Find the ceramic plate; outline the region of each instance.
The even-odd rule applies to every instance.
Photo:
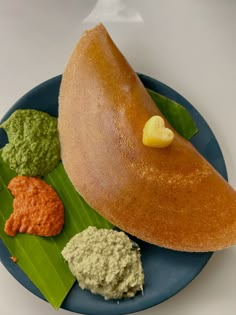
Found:
[[[82,290],[75,284],[63,303],[62,308],[75,312],[91,315],[120,315],[140,311],[160,303],[174,295],[181,290],[195,278],[199,274],[210,258],[213,253],[193,253],[179,252],[165,249],[154,246],[139,240],[134,240],[140,245],[145,276],[145,282],[144,295],[140,294],[131,299],[121,300],[118,304],[114,301],[106,301],[101,297]],[[220,148],[214,135],[204,119],[192,105],[179,94],[169,87],[156,80],[141,74],[138,75],[146,87],[159,93],[183,105],[189,111],[199,128],[199,132],[192,138],[191,142],[200,152],[218,171],[223,177],[227,179],[227,173],[223,157]],[[61,76],[57,76],[41,84],[30,91],[19,100],[6,114],[2,120],[5,120],[15,109],[25,109],[30,108],[48,112],[49,114],[57,116],[58,112],[58,98]],[[26,288],[41,298],[44,298],[39,291],[31,282],[18,266],[9,259],[10,254],[2,242],[0,240],[0,258],[3,264],[12,275],[17,280]],[[0,146],[3,146],[7,140],[3,131],[0,129]]]

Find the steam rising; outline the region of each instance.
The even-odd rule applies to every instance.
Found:
[[[88,23],[111,22],[133,22],[137,23],[143,22],[143,19],[139,12],[133,8],[127,7],[123,0],[98,0],[92,11],[90,13],[83,21],[83,23]]]

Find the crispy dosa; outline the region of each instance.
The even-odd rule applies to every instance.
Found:
[[[96,211],[119,228],[145,241],[162,247],[184,251],[214,251],[236,244],[236,192],[195,149],[190,142],[181,137],[166,121],[166,125],[174,131],[175,137],[171,145],[164,149],[151,148],[143,145],[142,140],[143,127],[151,116],[161,114],[136,74],[111,39],[104,26],[100,24],[92,30],[86,31],[72,53],[62,78],[59,101],[59,132],[62,159],[66,172],[77,190]]]

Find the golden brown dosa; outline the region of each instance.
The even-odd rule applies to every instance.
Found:
[[[174,142],[166,149],[146,148],[142,143],[142,133],[145,122],[153,115],[161,114],[133,70],[111,39],[103,25],[99,25],[92,30],[85,32],[72,54],[66,67],[61,84],[59,104],[59,131],[62,159],[65,169],[76,189],[95,210],[115,225],[127,232],[145,241],[167,248],[186,251],[212,251],[224,248],[236,243],[236,192],[195,149],[191,144],[175,132]]]

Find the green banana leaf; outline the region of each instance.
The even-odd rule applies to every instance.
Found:
[[[55,237],[51,237],[47,238],[23,234],[18,234],[14,237],[8,236],[4,231],[4,226],[6,221],[9,217],[13,210],[12,206],[13,198],[7,187],[10,180],[16,175],[3,161],[0,156],[0,237],[8,249],[12,256],[17,257],[17,263],[43,295],[46,299],[55,308],[59,308],[70,290],[75,280],[68,268],[61,255],[61,251],[70,238],[90,225],[93,225],[99,228],[113,228],[111,224],[95,212],[79,195],[75,190],[68,177],[63,167],[62,163],[44,178],[57,192],[63,202],[65,209],[65,224],[62,233]],[[166,118],[179,133],[187,139],[191,138],[197,131],[197,127],[187,110],[180,105],[150,90],[148,90],[154,101]]]
[[[7,187],[9,180],[17,175],[7,167],[0,157],[0,237],[8,249],[12,256],[17,257],[17,263],[43,295],[54,308],[59,308],[72,286],[75,280],[70,271],[61,254],[61,251],[72,236],[93,224],[99,228],[112,228],[113,226],[92,209],[75,190],[68,177],[61,162],[50,174],[43,179],[48,183],[56,190],[62,201],[65,207],[65,224],[62,233],[55,237],[42,237],[18,233],[15,237],[8,236],[4,231],[4,226],[6,221],[12,212],[12,204],[13,198]]]
[[[198,129],[196,125],[188,111],[181,105],[151,90],[147,89],[147,90],[161,112],[165,117],[171,125],[180,135],[188,140],[192,138],[198,131]]]

